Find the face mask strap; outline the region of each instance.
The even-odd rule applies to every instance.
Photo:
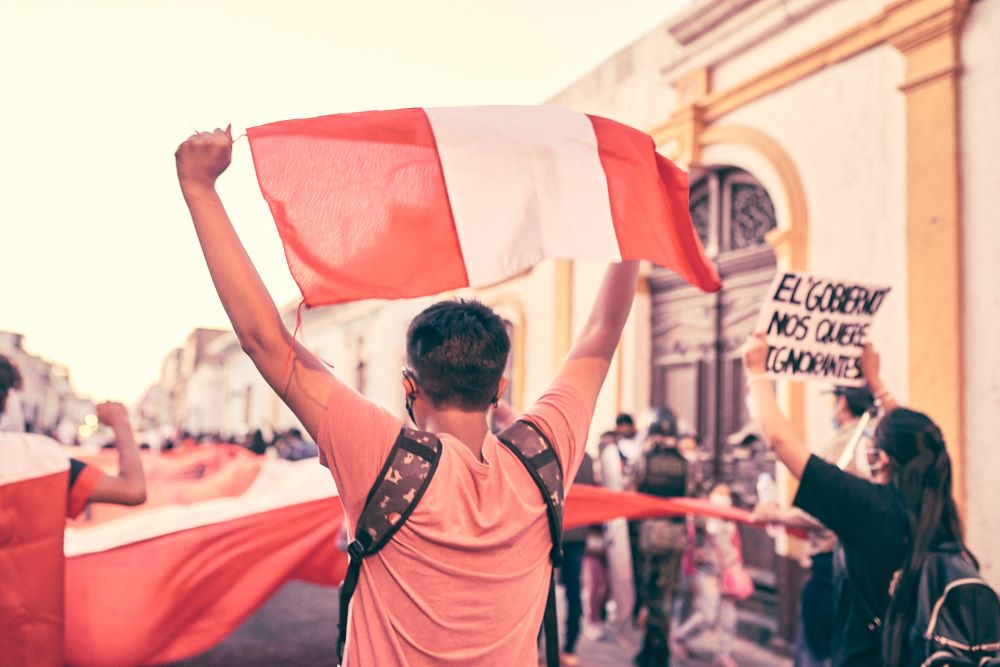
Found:
[[[413,411],[413,403],[415,398],[415,394],[409,393],[406,397],[406,410],[412,423],[416,426],[416,422]]]
[[[405,398],[405,404],[406,410],[414,426],[417,426],[413,411],[413,407],[416,396],[416,391],[408,391]],[[404,366],[402,370],[403,377],[411,383],[415,387],[419,386],[418,385],[417,379],[414,373]]]

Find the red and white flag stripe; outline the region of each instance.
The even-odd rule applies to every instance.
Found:
[[[0,593],[0,664],[55,666],[63,664],[62,640],[63,634],[63,531],[69,475],[69,459],[54,441],[39,435],[18,433],[0,433],[0,579],[3,589]]]
[[[372,297],[397,298],[421,296],[465,286],[482,287],[512,277],[546,258],[605,260],[644,259],[673,270],[703,290],[719,289],[719,277],[705,255],[689,219],[687,174],[657,153],[651,137],[617,122],[552,106],[530,107],[497,106],[364,112],[278,122],[247,130],[260,186],[276,221],[290,267],[308,306]]]
[[[171,662],[193,656],[220,642],[288,580],[298,579],[331,586],[340,584],[346,570],[347,556],[336,547],[344,516],[328,471],[312,460],[295,462],[264,460],[252,484],[240,493],[214,482],[228,479],[239,486],[238,477],[224,474],[224,468],[242,465],[239,456],[220,456],[217,479],[190,479],[191,485],[208,485],[206,498],[193,503],[130,508],[124,514],[105,522],[79,521],[66,530],[66,581],[65,662],[76,667],[110,667]],[[635,518],[695,513],[745,522],[749,513],[693,499],[665,499],[578,485],[568,495],[564,520],[566,528],[594,524],[618,517]],[[49,646],[59,647],[62,580],[53,585],[52,571],[62,572],[58,541],[50,550],[55,556],[20,579],[30,586],[49,587],[49,614],[56,621],[49,630]],[[204,459],[202,450],[146,457],[152,497],[163,496],[155,487],[178,485],[177,472]],[[22,626],[12,625],[6,656],[26,648]],[[43,664],[63,664],[57,655]],[[61,525],[58,506],[55,521]]]

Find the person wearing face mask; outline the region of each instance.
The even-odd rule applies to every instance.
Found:
[[[952,466],[942,431],[926,414],[898,406],[880,383],[878,355],[867,344],[860,361],[863,376],[869,381],[883,414],[874,432],[869,452],[878,479],[863,480],[812,454],[779,407],[765,369],[768,346],[762,333],[751,338],[742,350],[753,417],[761,424],[765,440],[800,484],[793,504],[820,520],[838,536],[834,586],[835,601],[831,645],[831,663],[838,667],[994,664],[1000,656],[995,633],[1000,626],[1000,609],[996,595],[978,575],[978,565],[963,543],[962,529],[952,491]],[[956,604],[944,604],[951,588],[956,588]],[[923,601],[934,600],[932,613]]]
[[[805,585],[801,596],[794,659],[794,667],[826,667],[830,665],[832,633],[834,618],[834,585],[833,556],[837,541],[836,535],[807,513],[796,508],[782,508],[772,502],[759,504],[754,513],[754,520],[760,523],[805,529],[808,533],[810,578]],[[833,396],[831,420],[835,433],[832,439],[814,451],[817,457],[836,465],[857,434],[862,416],[874,408],[875,398],[869,386],[859,387],[836,386],[829,393]],[[848,461],[845,471],[857,475],[862,474],[853,455]]]
[[[833,397],[832,414],[832,424],[835,434],[833,438],[815,452],[817,456],[836,465],[856,434],[863,415],[874,409],[875,397],[868,385],[860,387],[836,386],[828,392]],[[844,469],[854,474],[858,474],[857,460],[853,456]]]
[[[725,576],[727,569],[742,566],[742,556],[738,530],[733,522],[715,518],[696,522],[694,556],[695,572],[692,585],[694,594],[693,613],[675,630],[671,639],[671,656],[680,659],[688,659],[688,643],[703,632],[714,627],[718,630],[718,652],[715,657],[715,664],[719,667],[735,667],[736,663],[731,656],[737,621],[736,599],[726,587]],[[721,507],[732,507],[731,488],[726,484],[721,483],[714,486],[709,495],[710,502]]]

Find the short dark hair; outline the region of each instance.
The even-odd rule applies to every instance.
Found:
[[[449,300],[432,305],[414,318],[407,331],[407,359],[421,389],[435,407],[452,407],[469,411],[484,410],[497,398],[498,386],[505,370],[510,349],[510,341],[504,321],[487,306],[475,300]]]
[[[0,355],[0,415],[4,412],[7,396],[10,390],[15,389],[20,389],[22,382],[22,378],[16,366],[4,355]]]
[[[870,389],[866,385],[861,387],[837,386],[832,390],[834,395],[844,397],[849,411],[854,417],[859,417],[874,407],[874,396]]]
[[[626,425],[630,426],[634,426],[634,421],[630,414],[622,413],[617,416],[616,421],[616,426]]]
[[[676,437],[678,433],[677,417],[672,410],[664,405],[654,409],[655,417],[649,427],[648,432],[649,435],[657,435],[671,437]]]

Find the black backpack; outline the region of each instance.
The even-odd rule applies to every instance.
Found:
[[[965,666],[1000,665],[1000,602],[996,593],[982,578],[974,561],[959,545],[952,544],[942,546],[930,554],[921,569],[917,592],[917,606],[914,626],[911,630],[910,655],[923,660],[921,665],[934,666]]]
[[[644,455],[643,467],[638,487],[639,492],[662,497],[684,497],[687,492],[689,463],[676,447],[658,445]]]
[[[907,652],[908,664],[921,667],[1000,667],[1000,602],[996,593],[982,578],[974,561],[959,544],[943,544],[930,553],[921,568],[917,588],[917,606],[912,627],[909,632]],[[851,578],[844,563],[842,547],[838,545],[836,557],[848,584],[871,618],[868,629],[880,637],[883,624],[882,615],[875,613],[872,606]]]
[[[368,495],[354,534],[354,539],[348,546],[349,565],[341,588],[339,630],[337,647],[338,665],[342,664],[347,635],[347,624],[350,601],[356,587],[363,559],[380,551],[404,524],[416,507],[429,484],[439,461],[442,445],[436,435],[403,428],[391,450],[377,480]],[[556,615],[554,570],[562,564],[562,520],[564,493],[562,468],[553,446],[540,431],[527,421],[518,421],[497,435],[499,441],[520,460],[538,487],[545,502],[553,547],[550,553],[553,569],[543,621],[548,667],[559,667],[558,621]]]

